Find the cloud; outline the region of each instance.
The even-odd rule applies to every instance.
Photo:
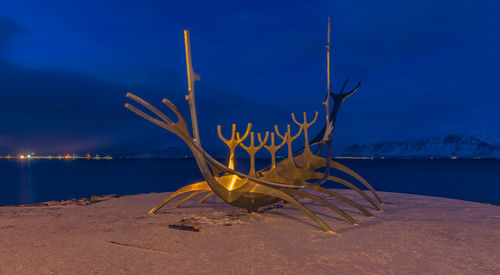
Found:
[[[0,135],[0,147],[5,146],[11,146],[13,143],[13,138],[12,136]]]
[[[125,99],[125,94],[131,87],[108,82],[80,73],[49,70],[35,70],[22,68],[11,63],[3,57],[9,41],[13,36],[22,33],[23,28],[7,18],[0,17],[0,133],[1,153],[12,153],[21,150],[26,150],[50,153],[75,152],[75,153],[96,152],[112,147],[112,137],[119,136],[124,141],[123,147],[131,144],[133,139],[137,137],[137,125],[123,106]],[[145,87],[139,88],[159,93],[159,91]]]
[[[23,58],[5,59],[11,37],[25,33],[24,28],[5,18],[0,19],[0,134],[14,137],[15,144],[43,144],[57,147],[60,142],[102,138],[103,142],[87,146],[99,150],[143,152],[151,151],[153,146],[166,147],[177,140],[174,136],[124,109],[125,92],[132,91],[157,106],[162,106],[161,99],[167,97],[179,107],[189,121],[189,111],[185,100],[186,86],[181,27],[187,26],[191,29],[195,70],[203,79],[197,86],[197,106],[203,144],[207,148],[226,148],[217,138],[215,125],[220,124],[227,130],[233,122],[243,129],[247,122],[253,122],[256,131],[270,130],[276,122],[283,128],[290,120],[290,113],[323,111],[320,103],[323,98],[325,86],[325,59],[324,52],[326,16],[333,15],[333,83],[336,91],[347,75],[354,82],[363,81],[361,88],[342,108],[338,122],[336,145],[348,146],[353,143],[441,135],[445,131],[476,129],[478,125],[498,125],[500,116],[497,109],[484,106],[486,102],[500,102],[498,71],[500,40],[497,36],[500,17],[495,14],[500,4],[494,1],[383,1],[375,2],[319,1],[305,7],[301,4],[266,3],[222,5],[204,3],[192,10],[186,3],[152,5],[124,4],[125,11],[107,12],[113,7],[104,6],[93,14],[95,6],[86,6],[86,12],[72,15],[68,7],[50,7],[52,24],[42,24],[35,29],[32,21],[28,33],[37,33],[36,39],[18,40],[30,44],[17,51]],[[28,69],[17,64],[34,65],[42,70]],[[33,50],[39,45],[33,41],[44,43],[42,51]],[[88,22],[88,13],[96,16],[95,20]],[[51,41],[44,31],[57,38]],[[31,52],[37,61],[29,62]],[[60,27],[68,20],[74,23]],[[77,43],[88,39],[89,44]],[[138,20],[127,20],[132,15]],[[49,59],[46,64],[39,61]]]
[[[18,34],[23,33],[24,29],[13,21],[5,17],[0,16],[0,55],[5,51],[8,44],[9,39]]]
[[[184,96],[184,84],[177,74],[165,69],[155,70],[149,67],[149,73],[164,76],[162,82],[138,85],[128,84],[119,84],[96,78],[83,73],[42,69],[26,69],[7,61],[0,51],[0,88],[1,92],[0,105],[0,153],[11,153],[25,150],[51,154],[68,152],[77,153],[109,152],[114,153],[129,153],[134,154],[146,151],[151,151],[151,147],[163,147],[175,142],[176,137],[130,112],[123,107],[124,103],[131,101],[125,98],[125,93],[131,91],[169,113],[168,109],[161,103],[161,99],[167,97],[177,105],[189,120],[189,113]],[[227,92],[208,83],[201,86],[204,92],[198,94],[198,112],[201,120],[206,126],[202,126],[203,131],[210,131],[207,126],[215,128],[213,121],[226,122],[224,114],[245,107],[245,101],[241,96]],[[22,28],[10,20],[0,16],[0,49],[4,49],[13,36],[21,33]],[[208,91],[217,92],[216,96]]]

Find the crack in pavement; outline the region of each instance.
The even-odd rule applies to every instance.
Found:
[[[114,244],[127,247],[138,249],[151,251],[158,252],[166,254],[170,254],[169,252],[152,248],[144,247],[131,244],[124,243],[113,241],[108,241],[112,244]]]

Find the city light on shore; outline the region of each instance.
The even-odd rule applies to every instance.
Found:
[[[62,154],[43,156],[36,155],[33,153],[30,154],[18,154],[17,156],[13,156],[9,154],[6,156],[0,156],[0,159],[22,159],[20,160],[29,159],[27,160],[34,159],[63,159],[70,160],[79,159],[98,160],[102,159],[105,160],[109,160],[113,159],[110,155],[102,156],[98,154],[94,156],[88,154],[84,156],[80,156],[76,154],[68,154],[60,155]]]

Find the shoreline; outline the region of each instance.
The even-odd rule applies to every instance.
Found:
[[[118,198],[122,197],[152,194],[163,193],[168,194],[176,191],[174,191],[146,193],[128,194],[119,195],[117,194],[93,195],[89,197],[75,198],[64,200],[55,200],[36,202],[32,203],[20,204],[0,205],[0,207],[38,207],[60,205],[78,205],[85,206],[91,204],[101,202],[113,198]],[[378,192],[395,194],[416,196],[420,196],[432,198],[445,199],[456,200],[465,202],[476,203],[500,207],[500,204],[496,204],[488,202],[476,201],[465,200],[461,199],[427,195],[408,193],[397,192],[381,191],[376,191]],[[346,188],[347,189],[331,189],[334,190],[351,190]],[[369,190],[362,190],[365,192],[369,192]]]

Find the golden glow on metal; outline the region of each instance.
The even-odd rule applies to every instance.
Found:
[[[186,97],[186,99],[189,103],[191,114],[191,120],[193,132],[193,137],[196,144],[201,145],[198,127],[198,123],[196,117],[195,94],[194,87],[194,83],[200,80],[200,76],[195,73],[193,69],[191,55],[191,51],[189,31],[184,29],[185,50],[188,84],[188,94]]]
[[[191,81],[193,72],[192,69],[192,65],[191,54],[190,41],[189,32],[188,30],[184,30],[185,52],[186,56],[186,57],[187,79],[188,77],[188,89],[189,91],[193,90],[194,85],[195,84]],[[186,96],[186,100],[188,100],[188,96]]]
[[[230,155],[228,166],[230,169],[234,169],[234,153]]]
[[[230,151],[230,154],[228,166],[230,169],[234,169],[234,166],[235,150],[240,143],[247,138],[250,133],[250,132],[252,125],[251,123],[247,123],[247,128],[243,136],[241,137],[240,137],[238,132],[238,136],[236,136],[236,124],[232,124],[231,138],[229,139],[225,139],[222,134],[221,126],[219,124],[217,127],[217,132],[219,137],[228,147]]]
[[[229,186],[228,190],[231,190],[229,191],[233,190],[235,181],[236,181],[237,176],[235,175],[233,175],[232,178],[232,180]]]
[[[267,131],[264,138],[257,134],[260,144],[255,147],[254,134],[251,130],[252,124],[248,123],[247,128],[242,136],[236,130],[236,124],[232,125],[231,137],[227,140],[222,134],[221,126],[217,125],[217,132],[219,137],[227,146],[229,150],[229,160],[227,166],[217,161],[204,150],[199,142],[199,138],[194,97],[194,82],[200,79],[193,71],[191,58],[189,32],[185,29],[184,34],[189,94],[187,98],[189,103],[192,123],[192,135],[189,130],[185,119],[176,106],[165,98],[162,102],[178,117],[176,122],[147,102],[128,92],[127,96],[158,116],[154,117],[129,104],[124,105],[129,110],[180,137],[191,149],[205,181],[192,184],[183,187],[171,194],[164,200],[149,211],[151,215],[180,194],[191,193],[174,205],[177,207],[199,194],[205,194],[200,202],[214,194],[224,201],[234,206],[246,209],[251,213],[261,207],[284,201],[296,207],[311,218],[325,231],[334,232],[331,228],[295,198],[306,198],[326,206],[344,218],[353,225],[357,225],[356,221],[349,215],[329,202],[307,191],[311,189],[344,201],[357,209],[367,216],[373,216],[368,210],[348,198],[320,186],[323,181],[315,185],[307,181],[324,178],[344,185],[354,190],[376,208],[381,209],[370,197],[357,187],[346,180],[321,173],[315,172],[329,163],[329,167],[348,174],[359,181],[366,187],[382,202],[371,186],[360,176],[345,166],[339,163],[312,153],[309,147],[308,134],[308,128],[317,120],[318,112],[311,122],[307,122],[306,112],[302,123],[298,122],[292,113],[292,119],[300,128],[292,137],[290,124],[283,135],[275,125],[275,133],[271,133],[271,145],[267,145],[269,135]],[[235,170],[235,150],[239,146],[247,151],[250,157],[251,167],[247,174]],[[255,172],[255,155],[263,146],[270,152],[272,160],[271,168]],[[303,132],[305,137],[305,147],[301,155],[295,156],[292,151],[292,144]],[[287,143],[288,157],[276,163],[276,152]],[[283,140],[279,145],[275,146],[275,134]],[[242,143],[250,134],[250,143],[248,146]],[[329,66],[329,40],[327,60]],[[330,74],[328,65],[327,73]],[[351,91],[347,96],[355,92]]]

